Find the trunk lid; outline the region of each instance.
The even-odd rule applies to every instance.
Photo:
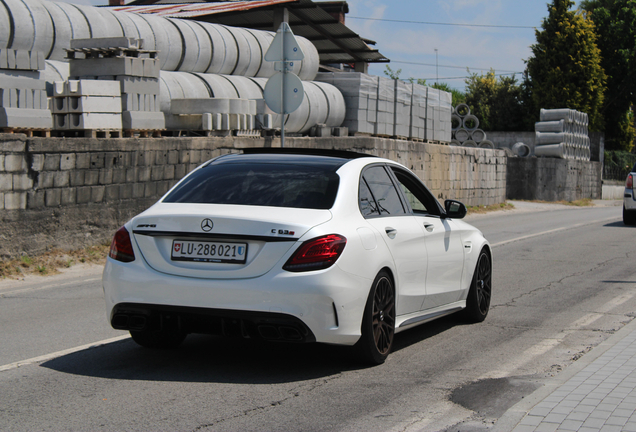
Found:
[[[167,203],[158,203],[131,221],[133,237],[147,263],[157,271],[172,275],[208,279],[233,279],[257,277],[269,271],[283,257],[302,235],[315,226],[326,222],[332,218],[330,210],[322,210],[231,205]]]

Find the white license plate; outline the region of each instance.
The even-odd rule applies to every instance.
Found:
[[[172,246],[171,259],[174,261],[192,261],[222,263],[245,263],[247,254],[247,243],[241,243],[212,242],[202,241],[174,240]]]

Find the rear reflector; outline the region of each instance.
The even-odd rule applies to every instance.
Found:
[[[627,178],[626,183],[626,188],[629,189],[633,189],[633,177],[631,173],[630,173]]]
[[[341,254],[346,244],[346,237],[334,234],[316,238],[304,242],[298,249],[289,259],[283,267],[284,271],[299,272],[317,270],[328,268],[334,264]]]
[[[129,234],[125,227],[121,227],[115,234],[110,247],[109,257],[115,260],[123,262],[131,262],[135,260],[135,256]]]

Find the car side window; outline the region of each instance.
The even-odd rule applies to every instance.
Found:
[[[363,171],[363,177],[361,181],[361,193],[362,191],[362,183],[366,183],[374,200],[376,206],[377,212],[372,214],[384,216],[387,215],[399,215],[406,214],[406,211],[391,178],[383,166],[372,166]],[[361,204],[362,206],[362,192],[360,195]]]
[[[429,214],[438,215],[438,208],[435,202],[435,198],[422,186],[420,182],[409,173],[406,172],[397,168],[392,167],[392,170],[396,177],[402,191],[410,205],[414,214]]]
[[[371,216],[380,216],[376,203],[363,177],[360,179],[359,198],[359,207],[362,214],[365,218]]]

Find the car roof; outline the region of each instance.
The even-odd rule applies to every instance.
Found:
[[[354,159],[371,157],[375,159],[375,156],[359,153],[337,150],[308,149],[296,148],[250,148],[245,150],[243,154],[230,154],[219,157],[210,162],[211,165],[230,164],[247,164],[254,163],[288,164],[311,165],[323,169],[335,172],[344,164]]]

